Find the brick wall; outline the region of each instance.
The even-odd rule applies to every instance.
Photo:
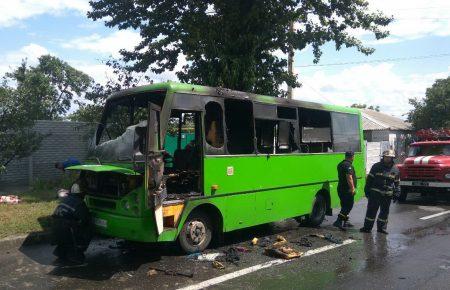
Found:
[[[84,123],[74,122],[41,120],[35,122],[34,130],[44,135],[44,139],[41,144],[40,149],[35,152],[29,157],[12,161],[7,167],[7,173],[0,176],[0,185],[5,184],[25,183],[28,184],[34,179],[49,180],[62,177],[62,172],[53,167],[55,163],[64,161],[70,157],[74,157],[83,162],[87,155],[88,151],[88,139],[93,135],[93,131],[92,127]]]

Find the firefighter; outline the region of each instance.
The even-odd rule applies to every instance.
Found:
[[[359,231],[366,233],[370,233],[374,224],[378,209],[380,209],[377,221],[377,230],[379,233],[388,234],[386,230],[391,200],[399,195],[399,173],[398,169],[394,164],[395,152],[392,150],[388,150],[383,152],[381,161],[373,165],[367,178],[365,189],[365,193],[368,200],[367,208],[364,225]]]
[[[52,227],[53,243],[57,245],[53,253],[57,256],[60,262],[67,262],[75,264],[82,264],[84,261],[84,253],[88,247],[92,236],[90,224],[90,213],[84,201],[85,191],[84,183],[80,180],[73,184],[68,195],[62,199],[52,215],[53,219]]]
[[[336,220],[333,225],[344,231],[349,227],[354,227],[349,221],[349,214],[353,207],[354,203],[354,197],[356,190],[357,181],[354,168],[352,164],[354,159],[354,152],[350,151],[345,153],[345,159],[337,165],[338,177],[338,195],[340,199],[341,206],[341,210]]]

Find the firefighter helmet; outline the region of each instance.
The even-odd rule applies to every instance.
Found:
[[[395,151],[393,150],[387,150],[383,152],[382,156],[384,157],[388,157],[395,158],[396,154],[395,156]]]

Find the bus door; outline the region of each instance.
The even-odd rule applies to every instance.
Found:
[[[147,142],[146,173],[147,204],[150,209],[153,209],[156,227],[158,235],[163,231],[163,212],[162,207],[163,201],[167,195],[167,194],[163,178],[164,166],[161,142],[161,131],[160,120],[161,108],[153,103],[149,103],[148,110],[148,129]]]

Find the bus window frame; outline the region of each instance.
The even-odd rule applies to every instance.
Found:
[[[203,101],[202,125],[203,141],[204,155],[223,155],[227,154],[227,146],[228,140],[226,132],[225,116],[224,99],[219,97],[204,96],[202,101]],[[206,126],[205,122],[206,110],[206,105],[211,102],[214,102],[219,104],[222,110],[222,128],[223,144],[221,148],[216,148],[210,145],[206,140]]]
[[[298,111],[298,107],[284,104],[270,104],[258,102],[253,101],[253,110],[254,134],[254,144],[256,155],[288,155],[300,153],[294,151],[287,153],[277,153],[275,147],[274,149],[275,153],[266,153],[258,151],[258,143],[256,131],[256,119],[264,120],[268,120],[276,122],[277,124],[281,121],[286,122],[290,124],[294,127],[294,142],[299,149],[300,147],[299,124],[298,120],[299,116]],[[290,108],[295,110],[295,119],[291,118],[279,118],[278,107],[286,108]],[[270,111],[264,111],[265,108],[270,108]],[[269,114],[269,112],[273,112],[273,114]],[[278,138],[278,136],[274,136],[274,138]]]

